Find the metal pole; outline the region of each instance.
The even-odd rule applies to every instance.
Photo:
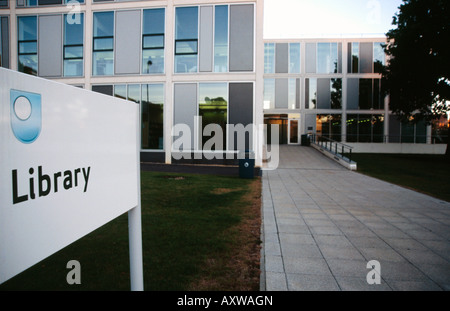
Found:
[[[128,212],[129,234],[129,242],[130,264],[130,273],[131,291],[143,291],[143,267],[142,256],[141,215],[141,208],[140,204]]]
[[[140,164],[140,142],[141,138],[140,131],[140,105],[138,104],[136,109],[137,111],[137,120],[136,133],[137,139],[136,143],[137,147],[137,193],[138,197],[137,206],[128,212],[129,238],[130,273],[131,291],[144,291],[143,280],[143,266],[142,243],[141,205],[141,195]]]

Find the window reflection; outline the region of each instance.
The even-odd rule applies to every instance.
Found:
[[[318,114],[316,117],[316,131],[317,135],[325,137],[337,141],[341,141],[341,114],[324,115]]]
[[[264,109],[273,109],[275,106],[275,79],[264,79]]]
[[[83,44],[84,22],[84,14],[80,12],[79,19],[80,23],[70,23],[67,15],[64,16],[64,46],[63,50],[64,68],[64,76],[83,76]]]
[[[290,43],[289,46],[289,60],[290,64],[289,69],[289,73],[300,73],[300,43]]]
[[[338,49],[338,43],[317,43],[317,73],[336,73],[340,72]]]
[[[347,131],[346,138],[347,142],[384,142],[384,115],[360,114],[349,114],[347,116],[346,133]]]
[[[182,73],[197,72],[198,64],[198,7],[176,7],[175,26],[175,73]]]
[[[266,43],[264,44],[265,48],[264,61],[265,59],[264,66],[264,72],[267,73],[275,73],[275,44],[273,43]]]
[[[93,75],[113,75],[114,71],[113,66],[114,68],[114,12],[94,12],[93,53]]]
[[[221,142],[222,146],[214,144],[210,150],[226,150],[226,129],[228,109],[228,89],[226,83],[201,83],[199,86],[199,114],[202,118],[202,134],[204,131],[205,127],[211,124],[216,125],[222,129],[223,139]],[[202,139],[203,143],[207,142],[210,138],[209,136],[203,136]],[[213,136],[217,134],[213,132]]]
[[[220,5],[215,7],[215,23],[214,46],[214,72],[228,72],[228,5]]]
[[[21,72],[33,75],[37,75],[38,70],[37,39],[37,16],[22,16],[18,18],[18,71]]]
[[[142,65],[142,73],[164,73],[164,62],[165,18],[165,9],[149,9],[143,11],[143,22]]]

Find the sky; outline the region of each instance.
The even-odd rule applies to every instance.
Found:
[[[398,7],[404,2],[401,0],[264,0],[264,39],[271,39],[317,38],[326,37],[361,37],[382,36],[391,29],[394,28],[392,21],[393,16],[398,12]]]

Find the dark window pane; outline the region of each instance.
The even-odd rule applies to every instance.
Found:
[[[346,138],[347,142],[357,142],[358,140],[358,115],[354,115],[350,114],[348,115],[347,116],[347,121],[346,128],[347,134]]]
[[[111,85],[93,85],[92,87],[92,91],[93,91],[107,95],[113,96],[113,86]]]
[[[341,109],[342,107],[342,79],[331,79],[331,109]]]
[[[62,4],[62,0],[38,0],[38,5],[53,5]]]
[[[371,109],[372,107],[372,79],[360,79],[359,82],[359,109]]]
[[[142,132],[141,137],[142,143],[141,148],[143,149],[163,150],[163,142],[164,132],[163,128],[164,114],[163,110],[164,102],[164,84],[144,84],[142,87],[141,120]]]
[[[371,120],[371,115],[359,115],[359,124],[358,128],[359,132],[358,139],[359,142],[371,142],[372,127]]]
[[[372,124],[373,130],[372,128],[372,133],[373,139],[372,137],[372,142],[377,142],[379,143],[384,142],[384,115],[373,115],[372,118]]]

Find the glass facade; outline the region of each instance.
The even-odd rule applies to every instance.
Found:
[[[226,126],[228,122],[228,88],[227,83],[199,83],[199,114],[202,118],[202,133],[205,133],[205,130],[211,130],[210,134],[216,138],[217,138],[217,132],[219,127],[223,134],[222,141],[216,141],[210,145],[205,145],[204,150],[226,150]],[[202,147],[211,137],[204,135],[202,138]]]
[[[382,73],[383,68],[385,65],[385,54],[383,46],[383,43],[375,42],[373,46],[373,63],[374,73]]]
[[[263,108],[266,109],[273,109],[275,106],[275,79],[264,79],[264,103]]]
[[[297,107],[297,100],[296,102],[297,96],[297,80],[293,78],[290,78],[288,82],[288,108],[291,109],[296,109]]]
[[[346,132],[347,130],[346,138],[347,142],[385,142],[384,131],[384,122],[385,120],[384,115],[358,114],[348,114],[347,117]]]
[[[94,12],[93,35],[93,76],[114,75],[114,12]]]
[[[193,73],[198,71],[198,7],[177,7],[175,13],[175,73]]]
[[[55,5],[70,4],[82,4],[86,2],[83,0],[16,0],[17,2],[17,7],[23,7],[44,6]],[[99,0],[94,0],[94,2],[98,1]]]
[[[114,96],[120,98],[125,99],[140,104],[141,108],[141,150],[164,150],[164,144],[164,84],[160,83],[156,83],[154,84],[122,84],[114,85]]]
[[[17,18],[18,22],[18,71],[33,75],[37,75],[38,71],[38,53],[37,16],[21,16]]]
[[[2,24],[2,19],[0,16],[0,67],[3,67],[3,41]]]
[[[74,22],[68,18],[68,14],[64,16],[64,45],[63,50],[64,70],[64,76],[69,77],[83,76],[83,63],[84,21],[84,14],[80,12],[77,22]]]
[[[321,136],[337,141],[341,141],[341,124],[342,114],[332,114],[328,115],[318,114],[316,117],[316,133]]]
[[[339,47],[338,43],[317,43],[317,73],[322,73],[326,74],[335,73],[341,73],[340,67],[340,63],[338,47]]]
[[[273,43],[265,43],[264,46],[265,50],[264,59],[265,60],[264,65],[264,73],[270,74],[275,73],[275,44]]]
[[[164,121],[164,84],[144,84],[142,87],[141,116],[142,138],[142,149],[147,150],[164,150],[164,127],[163,129]]]
[[[142,60],[142,74],[153,74],[164,73],[165,32],[165,8],[159,9],[149,9],[143,11],[143,17]]]
[[[300,54],[301,52],[300,47],[301,49],[300,43],[290,43],[289,46],[289,73],[297,73],[299,74],[301,70],[301,61]]]
[[[229,26],[228,19],[228,5],[219,5],[215,7],[215,15],[214,48],[214,72],[228,72],[228,51],[229,47],[228,40],[229,33],[228,30]]]

